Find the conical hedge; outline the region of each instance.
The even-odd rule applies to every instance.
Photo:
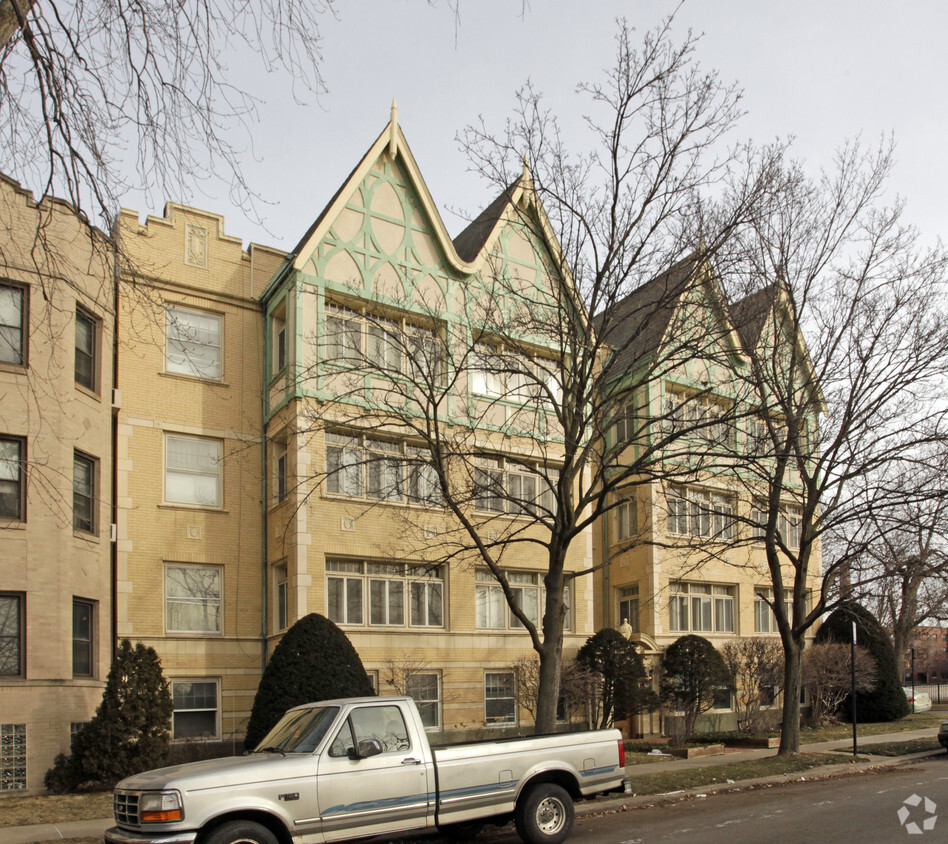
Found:
[[[314,613],[301,618],[289,629],[275,649],[265,670],[256,694],[244,744],[249,749],[256,747],[287,709],[304,703],[335,698],[373,695],[374,691],[358,654],[343,631],[324,616]]]

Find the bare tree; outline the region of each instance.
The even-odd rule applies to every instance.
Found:
[[[928,448],[926,460],[914,461],[908,466],[897,464],[886,468],[893,488],[903,490],[904,504],[871,514],[874,524],[874,541],[862,558],[854,562],[851,587],[862,602],[871,607],[882,624],[891,630],[897,666],[902,670],[915,628],[930,621],[942,621],[948,618],[948,554],[945,549],[948,536],[948,507],[944,479],[944,456]]]
[[[902,222],[902,204],[884,205],[886,180],[892,165],[891,145],[868,153],[857,142],[841,149],[832,168],[811,180],[800,165],[788,161],[767,206],[752,218],[719,259],[736,305],[733,310],[747,357],[745,393],[761,397],[757,408],[750,408],[735,455],[746,467],[740,474],[744,496],[757,502],[746,520],[745,538],[764,549],[773,592],[771,604],[786,656],[780,754],[795,753],[799,747],[800,664],[806,633],[834,603],[835,586],[870,549],[877,548],[891,515],[932,494],[922,487],[908,497],[887,468],[909,473],[925,465],[925,446],[944,438],[945,376],[948,369],[948,322],[945,318],[945,254],[941,247],[923,248],[917,232]]]
[[[737,716],[738,729],[751,733],[757,733],[774,726],[769,709],[781,692],[783,681],[783,650],[778,640],[761,637],[751,637],[725,642],[719,650],[730,674],[736,702],[734,709]]]
[[[252,95],[236,86],[230,63],[240,49],[256,52],[266,73],[281,67],[296,91],[322,92],[320,38],[326,15],[335,16],[334,0],[270,0],[254,4],[222,4],[207,0],[182,3],[165,0],[128,5],[92,0],[64,3],[53,0],[0,0],[0,169],[25,181],[43,199],[55,196],[68,201],[78,212],[110,229],[123,194],[133,186],[162,196],[189,197],[198,183],[216,179],[249,210],[255,196],[241,172],[242,141],[235,142],[231,133],[253,118],[256,103]]]
[[[565,715],[569,718],[575,713],[594,711],[596,703],[593,688],[596,683],[586,668],[571,660],[562,667],[560,690],[560,701]],[[539,688],[539,659],[534,654],[517,660],[507,669],[514,675],[514,695],[517,706],[527,710],[535,722]]]
[[[802,657],[801,681],[809,696],[811,707],[811,721],[815,724],[822,724],[833,717],[842,703],[852,691],[852,666],[850,645],[832,642],[810,645]],[[877,681],[877,671],[875,661],[867,648],[857,645],[855,673],[856,690],[865,692],[873,689]]]
[[[468,282],[457,313],[424,298],[413,277],[401,281],[414,295],[401,305],[416,324],[403,330],[383,317],[392,300],[359,316],[369,335],[365,344],[347,330],[342,312],[327,318],[322,342],[335,373],[327,388],[337,400],[311,408],[310,431],[349,426],[359,439],[386,434],[418,445],[400,458],[353,443],[335,443],[322,482],[333,485],[366,461],[370,482],[396,488],[399,459],[409,474],[407,497],[428,495],[451,517],[454,529],[424,541],[425,552],[442,563],[483,567],[528,635],[540,661],[535,729],[552,730],[559,691],[566,599],[572,579],[589,573],[566,565],[573,543],[622,500],[618,492],[663,479],[694,475],[696,462],[670,459],[689,452],[682,439],[688,428],[710,429],[710,420],[694,420],[682,427],[661,424],[651,407],[641,416],[638,401],[665,374],[700,352],[723,327],[694,326],[668,331],[673,340],[657,351],[653,333],[685,295],[706,295],[706,260],[680,261],[682,250],[697,249],[703,233],[704,254],[712,252],[751,209],[769,175],[765,156],[749,158],[745,150],[709,152],[739,118],[739,92],[695,65],[693,37],[674,45],[668,21],[634,48],[627,25],[619,25],[616,62],[602,85],[581,86],[595,109],[587,124],[597,146],[588,155],[570,158],[560,142],[556,123],[529,87],[519,94],[516,118],[497,136],[482,126],[468,129],[461,138],[476,167],[503,186],[499,198],[454,241],[462,260],[490,252],[481,274]],[[506,573],[504,560],[526,548],[543,559],[543,607],[522,604],[523,591]],[[544,282],[528,283],[504,259],[495,233],[501,229],[533,246]],[[699,191],[729,175],[731,187],[714,218],[703,218]],[[634,406],[621,442],[611,433],[619,404]],[[658,275],[646,298],[630,300],[627,295]],[[365,372],[373,372],[371,401],[366,401]],[[370,494],[384,499],[381,486]],[[303,378],[321,377],[310,369]]]

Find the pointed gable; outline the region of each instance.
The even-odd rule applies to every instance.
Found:
[[[394,107],[391,119],[289,255],[286,262],[263,296],[267,299],[291,272],[303,283],[335,289],[342,297],[377,298],[399,308],[423,301],[425,308],[453,310],[469,295],[458,282],[486,283],[498,270],[538,289],[551,283],[563,283],[558,243],[534,191],[526,163],[522,175],[505,190],[452,242],[399,125]]]

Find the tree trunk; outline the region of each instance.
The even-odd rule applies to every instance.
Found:
[[[564,613],[563,597],[562,560],[559,565],[551,564],[551,568],[555,571],[544,578],[546,593],[545,609],[542,625],[543,640],[541,646],[537,649],[540,659],[535,726],[535,734],[551,734],[555,728],[561,678]]]
[[[548,734],[554,731],[556,722],[557,704],[559,697],[561,658],[561,643],[554,642],[545,642],[540,655],[540,659],[535,726],[534,730],[536,734]]]
[[[21,18],[25,19],[36,0],[0,0],[0,48],[4,48],[21,28]]]
[[[784,682],[781,733],[778,755],[785,756],[798,753],[800,745],[800,729],[801,663],[803,648],[802,638],[791,637],[784,644]]]

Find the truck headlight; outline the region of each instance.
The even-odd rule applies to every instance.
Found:
[[[141,794],[140,815],[142,823],[159,822],[168,822],[179,821],[183,819],[183,810],[180,796],[177,791],[165,791],[161,792],[146,792]]]

